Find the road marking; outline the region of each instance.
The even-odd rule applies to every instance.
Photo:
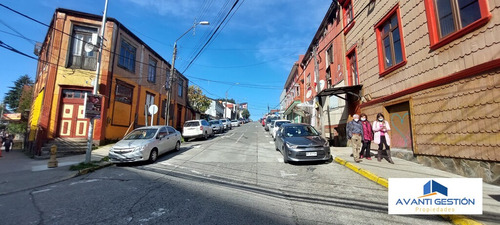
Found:
[[[89,180],[85,180],[71,183],[70,186],[72,185],[84,183],[87,183],[99,181],[98,179],[91,179]]]
[[[297,176],[297,174],[287,174],[285,171],[281,170],[280,173],[282,178],[284,178],[288,176]]]
[[[274,144],[276,142],[272,141],[269,141],[270,144]]]
[[[199,145],[195,145],[197,146],[191,146],[194,148],[200,148],[202,146]]]
[[[238,143],[241,138],[243,137],[244,133],[241,134],[241,135],[235,143]]]
[[[200,176],[201,173],[197,171],[193,170],[191,170],[192,173],[199,174]]]
[[[283,163],[284,162],[283,158],[277,158],[278,162]]]
[[[33,191],[32,194],[40,193],[49,191],[52,189],[42,189],[44,190]]]

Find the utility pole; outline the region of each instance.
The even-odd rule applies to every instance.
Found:
[[[170,107],[171,95],[173,94],[172,89],[174,80],[175,68],[175,62],[177,51],[177,41],[175,41],[174,46],[172,60],[172,64],[171,64],[169,81],[168,86],[168,93],[166,107],[166,124],[168,127],[169,123]]]
[[[170,105],[171,98],[172,92],[173,82],[175,81],[174,77],[175,73],[175,61],[177,53],[177,41],[178,41],[185,35],[193,29],[198,25],[207,25],[211,24],[207,21],[203,21],[196,23],[196,22],[184,33],[178,38],[176,40],[174,43],[174,46],[172,60],[170,71],[170,81],[168,85],[168,94],[166,108],[166,125],[169,125]]]
[[[96,70],[96,74],[94,83],[93,94],[96,95],[98,94],[99,77],[102,54],[104,36],[106,20],[107,8],[108,4],[108,0],[105,1],[105,6],[102,20],[100,36],[100,40],[98,42],[99,48],[98,52],[98,56]],[[90,163],[91,159],[91,154],[93,143],[93,136],[94,118],[91,118],[90,121],[88,131],[88,139],[85,163]]]

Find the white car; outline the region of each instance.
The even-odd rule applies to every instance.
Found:
[[[210,136],[214,136],[213,130],[211,126],[206,120],[202,119],[200,120],[193,120],[187,121],[184,123],[182,135],[183,136],[185,141],[187,142],[192,138],[204,138],[205,140],[209,138]]]
[[[232,120],[231,122],[231,126],[234,127],[239,127],[240,126],[240,122],[237,120]]]
[[[223,122],[224,128],[225,130],[229,130],[232,129],[231,122],[231,120],[227,119],[221,119],[222,124]]]
[[[124,163],[129,162],[144,161],[148,160],[152,163],[156,161],[159,155],[173,150],[178,151],[180,150],[181,138],[181,133],[170,126],[151,126],[135,129],[121,140],[112,146],[108,155],[110,162],[117,163]]]
[[[273,139],[274,141],[276,138],[276,134],[281,125],[288,123],[292,123],[288,120],[273,120],[270,126],[270,132]]]

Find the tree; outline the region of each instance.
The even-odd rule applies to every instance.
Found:
[[[209,108],[211,103],[211,99],[210,99],[204,95],[201,89],[197,86],[191,85],[193,86],[189,86],[188,91],[188,97],[190,105],[196,110],[203,113]]]
[[[243,109],[243,110],[241,114],[243,118],[248,119],[250,117],[250,113],[249,113],[248,109]]]
[[[232,98],[229,99],[228,97],[227,102],[235,104],[235,100]],[[217,101],[226,102],[226,99],[224,98],[219,98],[214,100]]]
[[[23,91],[23,87],[26,85],[30,85],[30,86],[34,83],[28,75],[23,75],[14,82],[14,86],[13,87],[9,87],[10,90],[6,93],[4,100],[4,101],[9,109],[17,112],[18,110],[19,105],[21,96]]]

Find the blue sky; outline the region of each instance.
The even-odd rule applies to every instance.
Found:
[[[171,60],[174,41],[196,21],[208,20],[212,24],[208,26],[198,26],[195,31],[184,36],[178,43],[179,52],[175,67],[192,81],[203,88],[204,93],[210,98],[224,98],[228,89],[228,97],[240,102],[248,102],[252,120],[259,119],[267,110],[267,106],[276,108],[284,84],[294,61],[298,60],[298,55],[304,54],[332,0],[301,1],[297,0],[247,0],[242,3],[236,12],[215,38],[189,68],[187,66],[199,48],[207,39],[207,35],[216,25],[221,16],[220,11],[227,12],[232,3],[220,0],[109,0],[108,16],[117,19],[157,52],[165,59]],[[32,40],[42,42],[47,31],[47,27],[36,23],[0,7],[0,40],[21,51],[33,56],[34,45]],[[2,4],[26,14],[49,25],[55,8],[66,8],[101,15],[104,9],[104,0],[86,0],[82,1],[68,0],[2,0]],[[26,74],[35,79],[36,61],[9,51],[0,47],[0,97],[2,101],[8,89],[19,76]],[[19,33],[31,40],[27,40],[14,35]]]

